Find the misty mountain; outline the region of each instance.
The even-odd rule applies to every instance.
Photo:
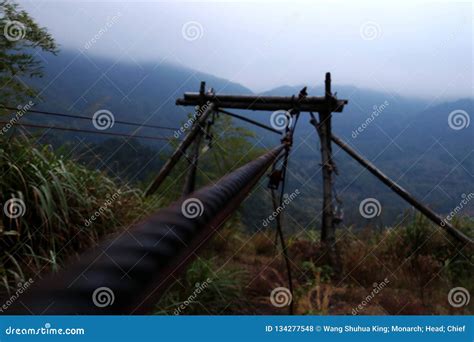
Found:
[[[333,132],[347,142],[394,180],[440,213],[447,213],[460,202],[462,194],[473,190],[469,188],[474,179],[473,125],[457,130],[450,127],[448,121],[449,114],[459,109],[473,114],[474,101],[470,98],[433,105],[427,101],[381,91],[375,91],[337,83],[337,74],[333,74],[333,90],[339,98],[349,99],[349,103],[342,113],[333,113]],[[116,119],[177,127],[185,120],[191,109],[175,106],[175,100],[187,91],[198,91],[200,81],[204,81],[218,93],[247,94],[253,93],[243,86],[217,77],[164,61],[140,63],[125,55],[116,60],[85,55],[77,51],[64,50],[57,56],[43,55],[45,77],[31,83],[41,90],[42,101],[34,108],[90,116],[99,109],[111,110]],[[298,188],[302,194],[295,203],[291,203],[288,215],[291,222],[298,222],[303,227],[313,221],[321,206],[321,184],[319,142],[313,127],[308,123],[309,118],[305,113],[299,121],[290,160],[288,193]],[[381,202],[383,214],[370,222],[384,224],[392,223],[408,206],[375,178],[334,146],[334,157],[339,173],[334,182],[338,195],[344,203],[347,224],[365,222],[357,212],[360,201],[368,197],[375,197]],[[279,136],[238,121],[238,124],[254,130],[261,145],[270,147],[278,142]],[[296,95],[302,87],[283,86],[262,93],[266,95]],[[92,123],[40,117],[50,123],[73,125],[93,129]],[[234,111],[269,125],[269,113]],[[116,156],[117,169],[134,157],[134,148]],[[260,221],[266,214],[253,211],[255,216],[250,216],[250,210],[244,210],[246,223]],[[322,79],[315,81],[316,87],[308,87],[308,95],[323,95]],[[161,145],[148,145],[151,151],[145,150],[140,157],[140,164]],[[115,125],[114,131],[130,132],[132,128]],[[157,131],[143,128],[139,134],[156,135]],[[157,160],[149,169],[154,171],[163,161]],[[463,213],[474,214],[471,204]],[[39,120],[38,117],[29,116],[27,120]],[[250,200],[248,206],[260,205]],[[74,134],[63,135],[70,139]],[[165,130],[162,135],[173,133]],[[87,137],[96,142],[97,138]]]
[[[32,80],[31,84],[41,91],[42,102],[37,104],[34,108],[90,116],[100,109],[106,109],[112,112],[116,120],[125,120],[142,123],[146,122],[165,126],[178,127],[192,109],[175,106],[175,100],[186,91],[198,91],[201,80],[207,81],[209,86],[219,91],[241,94],[251,92],[247,88],[232,82],[165,61],[138,63],[128,56],[122,56],[116,59],[111,59],[93,56],[88,56],[78,51],[64,50],[57,56],[46,54],[41,54],[41,58],[44,64],[44,78]],[[156,134],[156,131],[143,128],[139,132],[146,135]],[[113,129],[126,131],[127,127],[116,125]],[[88,123],[89,128],[93,128],[91,123]]]

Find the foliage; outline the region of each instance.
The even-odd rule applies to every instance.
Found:
[[[224,314],[228,312],[232,312],[230,307],[232,302],[237,301],[241,295],[242,289],[242,271],[227,267],[222,269],[217,266],[217,257],[213,257],[208,259],[199,258],[189,266],[183,278],[175,283],[167,292],[157,305],[157,309],[156,314],[182,314],[186,315],[195,314]],[[204,289],[198,293],[193,291],[200,286]]]
[[[461,286],[473,293],[474,255],[471,246],[461,246],[441,229],[434,226],[420,216],[416,216],[413,220],[397,227],[380,230],[366,229],[361,230],[339,229],[337,242],[342,266],[342,274],[336,274],[327,264],[323,247],[309,235],[302,234],[287,237],[292,241],[288,245],[293,277],[295,312],[299,314],[353,314],[355,308],[362,304],[356,313],[366,315],[397,314],[470,314],[473,308],[468,305],[460,308],[453,308],[448,302],[448,294],[452,288]],[[251,234],[245,232],[237,220],[212,240],[206,247],[206,257],[214,261],[206,264],[211,270],[202,268],[202,260],[191,266],[192,270],[177,282],[162,302],[158,303],[158,314],[170,313],[192,293],[193,283],[197,282],[219,270],[216,280],[222,273],[224,285],[230,281],[227,276],[237,269],[242,272],[240,279],[231,286],[222,285],[222,289],[227,293],[228,314],[287,314],[288,307],[275,308],[268,299],[273,288],[287,285],[286,267],[279,248],[274,246],[274,231],[266,230]],[[179,314],[208,314],[208,308],[223,306],[221,299],[210,291],[207,297],[199,297],[198,301]],[[367,301],[367,296],[383,281],[385,286],[372,298]],[[465,231],[473,222],[467,219],[455,225]],[[222,313],[217,310],[210,313]]]
[[[3,207],[10,199],[24,204],[24,214],[16,218],[11,216],[12,208],[4,207],[2,214],[3,219],[0,223],[0,238],[2,242],[2,251],[0,257],[0,277],[7,288],[28,276],[43,269],[55,269],[72,253],[80,251],[90,246],[105,234],[115,231],[121,226],[144,214],[147,208],[138,191],[124,186],[118,186],[115,181],[98,171],[92,171],[51,151],[48,146],[34,147],[29,140],[19,138],[1,142],[0,155],[0,201]]]
[[[29,14],[25,11],[20,9],[16,3],[8,0],[1,0],[0,5],[0,82],[1,87],[0,94],[1,100],[0,104],[6,105],[12,103],[23,101],[26,98],[32,97],[37,95],[36,91],[29,86],[24,82],[26,78],[42,77],[42,71],[41,62],[35,55],[35,50],[39,49],[46,52],[50,52],[56,54],[58,51],[56,44],[52,36],[47,32],[46,28],[39,26]]]
[[[215,122],[211,129],[211,133],[213,137],[211,142],[206,139],[202,140],[196,179],[196,189],[209,184],[213,183],[228,173],[247,163],[263,153],[263,149],[254,146],[248,139],[254,137],[254,133],[247,129],[234,125],[232,121],[229,117],[221,115]],[[183,158],[182,159],[163,183],[154,197],[156,199],[168,199],[168,202],[181,196],[182,189],[189,165],[187,159]],[[149,179],[150,182],[157,173],[153,173]],[[175,141],[172,148],[175,148],[179,142]],[[192,150],[192,145],[188,150]]]
[[[128,139],[125,144],[123,139],[112,138],[99,143],[90,143],[78,149],[76,153],[79,160],[91,169],[102,169],[111,176],[118,177],[124,182],[144,187],[148,184],[140,184],[151,176],[156,174],[162,163],[156,150],[158,147],[147,146],[136,139]],[[60,143],[64,147],[64,139]]]

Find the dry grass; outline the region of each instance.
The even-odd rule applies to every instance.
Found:
[[[361,231],[342,230],[338,232],[338,249],[342,266],[342,274],[335,275],[332,269],[327,264],[326,254],[318,242],[305,235],[289,238],[289,253],[292,263],[295,309],[298,314],[384,315],[407,314],[413,315],[440,314],[471,314],[473,310],[472,304],[459,308],[454,308],[448,303],[447,296],[452,287],[463,286],[473,293],[473,265],[474,259],[472,249],[458,244],[442,231],[419,217],[412,222],[396,229],[388,228],[378,231],[368,229]],[[238,230],[224,230],[223,235],[211,242],[206,252],[209,256],[218,251],[223,266],[243,270],[239,291],[244,294],[232,314],[288,314],[288,308],[274,308],[268,299],[272,289],[282,286],[288,287],[285,265],[279,248],[274,245],[274,231],[264,231],[250,235]],[[458,223],[464,230],[473,223]]]

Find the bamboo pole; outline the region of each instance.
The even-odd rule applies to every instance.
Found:
[[[288,101],[272,101],[271,97],[264,97],[264,99],[268,99],[268,102],[262,102],[258,96],[249,97],[247,101],[225,101],[217,95],[212,96],[208,95],[204,99],[215,103],[217,107],[221,108],[236,109],[241,109],[259,111],[265,111],[290,110],[297,107],[300,112],[319,112],[328,108],[333,112],[342,112],[345,104],[347,104],[347,100],[340,100],[333,98],[329,100],[310,102],[306,101],[303,99],[301,103],[298,102],[298,98],[288,97]],[[177,105],[192,106],[199,104],[199,100],[195,99],[194,97],[175,100]]]
[[[189,132],[181,142],[171,156],[162,167],[154,181],[150,185],[146,191],[144,196],[149,196],[156,192],[156,191],[186,151],[187,148],[189,147],[196,137],[209,116],[213,112],[215,108],[214,103],[209,103],[199,107],[197,115],[198,117],[196,121]],[[204,110],[201,114],[201,112],[204,108]]]
[[[189,161],[189,167],[185,182],[183,189],[183,195],[185,196],[191,193],[195,190],[197,168],[199,160],[199,155],[201,143],[203,133],[202,129],[197,135],[195,139],[192,154]]]
[[[335,240],[335,236],[333,220],[332,179],[332,172],[333,168],[332,164],[331,147],[331,111],[327,109],[319,112],[320,123],[317,131],[319,135],[321,144],[322,171],[323,183],[323,201],[322,218],[321,241],[326,243],[333,244]],[[328,99],[332,96],[331,91],[331,83],[330,74],[327,72],[325,83],[325,95]]]
[[[451,235],[458,240],[465,243],[474,243],[473,239],[469,237],[454,227],[448,222],[429,208],[416,199],[407,191],[391,179],[370,162],[361,156],[347,144],[337,137],[333,135],[331,137],[332,141],[336,144],[353,158],[360,164],[406,201],[418,210],[433,222],[445,230]]]

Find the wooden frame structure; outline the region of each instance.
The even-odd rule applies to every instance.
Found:
[[[342,112],[348,101],[336,98],[331,91],[331,74],[326,72],[325,87],[325,93],[323,97],[301,95],[297,96],[228,95],[222,94],[215,94],[211,92],[205,93],[205,83],[202,82],[198,93],[186,92],[182,98],[176,100],[176,105],[192,106],[201,110],[203,104],[207,104],[206,110],[194,124],[188,134],[162,168],[155,180],[147,190],[146,195],[150,195],[155,192],[178,161],[182,155],[186,155],[186,150],[194,140],[199,147],[201,133],[201,128],[213,110],[220,112],[242,119],[239,115],[233,114],[225,110],[230,108],[257,111],[287,111],[291,116],[304,112],[318,112],[320,119],[318,130],[321,146],[323,189],[323,198],[321,240],[329,246],[334,246],[335,240],[335,231],[332,186],[332,175],[334,168],[332,161],[331,134],[331,121],[333,112]],[[188,195],[194,188],[196,168],[199,157],[199,148],[197,146],[189,159],[190,165],[183,193]],[[275,129],[245,118],[245,121],[253,123],[269,130],[275,131]]]
[[[396,193],[426,216],[430,220],[447,231],[451,235],[459,241],[473,243],[473,239],[467,236],[455,228],[423,204],[352,149],[340,139],[332,134],[332,112],[341,113],[348,101],[343,99],[338,99],[333,95],[331,85],[331,74],[326,72],[325,81],[325,92],[323,97],[307,96],[305,91],[299,95],[287,96],[233,95],[223,94],[216,94],[212,92],[205,92],[205,85],[202,81],[199,93],[188,92],[184,93],[183,97],[176,100],[177,105],[192,106],[202,111],[204,103],[206,107],[204,111],[198,118],[189,132],[162,168],[155,180],[147,190],[146,195],[153,194],[196,138],[199,143],[199,127],[204,125],[210,114],[214,111],[226,114],[274,132],[277,130],[263,124],[227,111],[230,108],[257,111],[286,111],[291,115],[298,115],[302,112],[309,112],[311,116],[310,123],[316,128],[320,141],[322,169],[323,195],[323,203],[321,211],[321,242],[326,245],[330,254],[330,263],[338,264],[335,249],[335,223],[333,185],[333,174],[336,170],[332,156],[332,142],[336,143],[342,149]],[[191,167],[188,173],[186,184],[184,193],[188,195],[194,188],[194,180],[199,151],[197,147],[189,159]],[[319,116],[319,123],[315,118],[313,112],[317,112]]]

